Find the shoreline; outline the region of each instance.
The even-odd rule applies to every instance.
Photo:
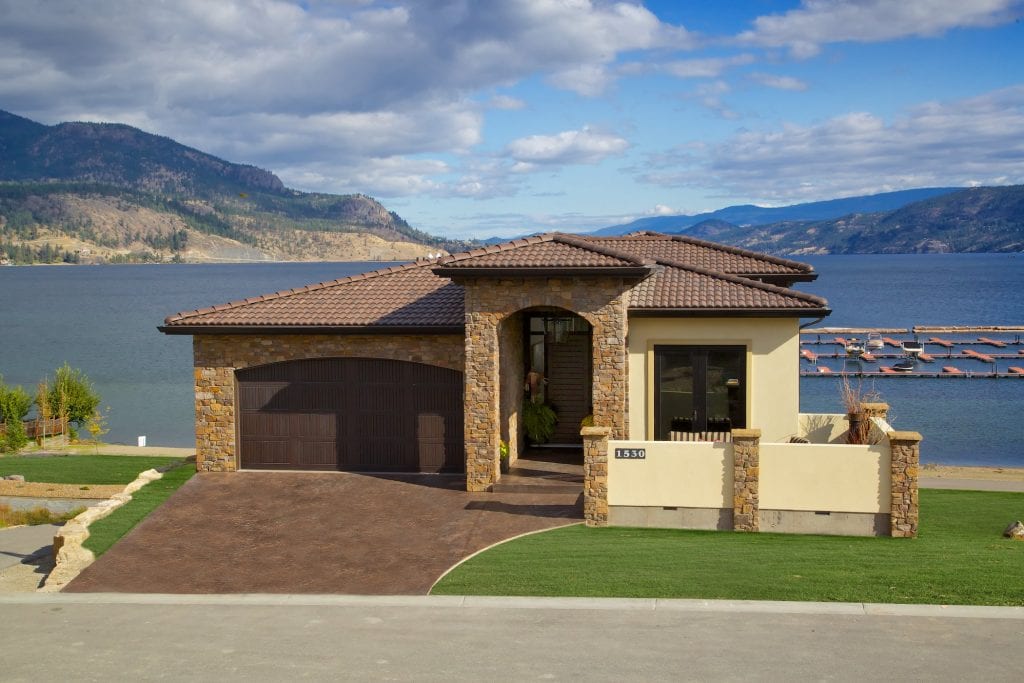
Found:
[[[919,467],[919,479],[932,479],[941,480],[945,479],[991,481],[1007,481],[1024,482],[1024,467],[982,466],[961,466],[930,463],[924,463]]]

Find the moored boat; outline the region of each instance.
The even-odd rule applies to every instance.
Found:
[[[876,332],[872,332],[868,334],[865,346],[867,350],[875,350],[884,348],[884,342],[880,334]]]
[[[898,361],[891,366],[894,371],[901,372],[910,372],[915,369],[915,365],[914,360],[904,360]]]
[[[914,341],[903,341],[901,345],[904,353],[908,356],[915,357],[919,355],[923,352],[923,344],[916,340]]]

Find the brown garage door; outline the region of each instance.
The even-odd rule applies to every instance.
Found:
[[[463,438],[463,373],[412,362],[358,358],[296,360],[241,370],[235,373],[239,389],[240,439],[241,468],[394,472],[461,472],[464,467]]]

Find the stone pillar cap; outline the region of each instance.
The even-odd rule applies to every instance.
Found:
[[[919,442],[923,440],[923,438],[921,434],[915,431],[892,431],[887,434],[890,441],[900,441]]]
[[[611,432],[611,427],[595,426],[582,427],[580,434],[584,437],[607,437]]]
[[[758,428],[733,428],[731,432],[733,439],[740,438],[752,439],[761,437],[761,430]]]

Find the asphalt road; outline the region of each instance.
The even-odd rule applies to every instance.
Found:
[[[683,601],[426,597],[81,595],[81,594],[0,596],[0,611],[5,625],[1,678],[5,681],[68,680],[363,680],[486,681],[553,680],[619,681],[754,680],[955,680],[1020,681],[1024,675],[1019,643],[1024,642],[1024,608],[957,608],[843,604]]]

